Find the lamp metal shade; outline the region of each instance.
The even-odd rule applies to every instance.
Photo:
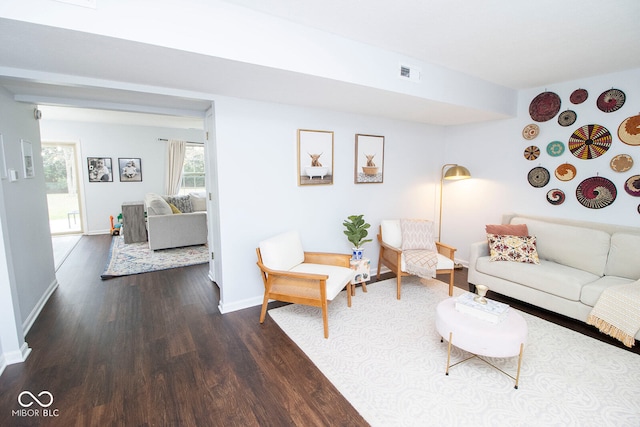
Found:
[[[445,173],[443,178],[449,180],[458,180],[471,178],[471,175],[468,169],[462,166],[456,165],[448,169]]]

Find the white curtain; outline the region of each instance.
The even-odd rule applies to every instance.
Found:
[[[168,141],[167,148],[167,157],[168,161],[167,166],[166,194],[173,195],[179,193],[186,148],[186,141],[180,140],[174,140],[172,139]]]

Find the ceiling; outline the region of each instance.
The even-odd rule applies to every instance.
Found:
[[[225,0],[231,3],[431,63],[516,90],[537,87],[640,67],[640,28],[636,20],[640,13],[639,0],[528,0],[323,0]],[[30,70],[20,75],[0,75],[0,84],[22,101],[53,105],[66,105],[143,113],[146,118],[157,116],[167,125],[171,116],[196,117],[199,122],[212,94],[307,106],[443,125],[460,124],[501,118],[494,114],[402,94],[157,46],[0,18],[0,68]],[[49,114],[61,117],[63,109],[49,109]],[[56,79],[44,78],[58,72]],[[183,122],[176,127],[192,126]],[[116,88],[110,82],[121,82]]]

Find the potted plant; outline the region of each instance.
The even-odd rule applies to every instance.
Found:
[[[361,246],[366,243],[372,241],[372,239],[366,239],[368,233],[367,229],[371,226],[363,219],[363,215],[350,215],[343,223],[346,229],[344,233],[347,237],[348,241],[354,245],[352,249],[353,253],[352,255],[354,259],[362,259],[362,250]]]

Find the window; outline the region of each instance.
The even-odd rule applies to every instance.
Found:
[[[193,192],[205,192],[205,175],[204,152],[204,144],[187,144],[185,151],[185,159],[183,165],[182,176],[180,190],[179,194],[187,194]]]

